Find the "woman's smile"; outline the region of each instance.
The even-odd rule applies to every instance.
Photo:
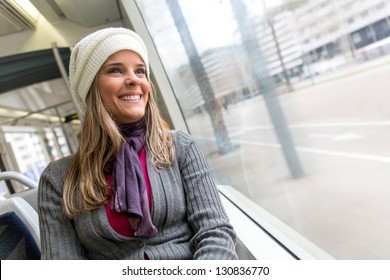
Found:
[[[139,94],[133,94],[129,95],[124,95],[119,97],[119,99],[123,101],[128,101],[126,102],[130,101],[132,102],[139,101],[141,97]]]

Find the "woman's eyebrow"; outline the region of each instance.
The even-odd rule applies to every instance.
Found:
[[[125,63],[117,62],[111,62],[113,63],[109,63],[102,66],[104,68],[108,66],[123,66],[124,64]],[[135,66],[140,67],[146,67],[144,63],[139,63]]]
[[[105,64],[101,67],[103,68],[113,66],[121,66],[124,64],[120,62],[113,62],[111,63]]]

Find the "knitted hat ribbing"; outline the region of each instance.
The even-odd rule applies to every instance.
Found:
[[[122,28],[115,28],[112,27],[108,28],[102,29],[88,35],[79,41],[73,49],[71,54],[69,68],[69,77],[72,95],[73,99],[81,114],[84,114],[86,109],[86,98],[95,77],[101,67],[109,56],[120,50],[130,50],[139,54],[146,66],[147,75],[149,76],[149,65],[147,49],[142,39],[134,32],[128,29]]]

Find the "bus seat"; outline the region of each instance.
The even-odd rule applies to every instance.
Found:
[[[19,197],[13,197],[9,198],[1,197],[0,202],[0,260],[12,260],[19,259],[23,260],[40,259],[40,248],[39,225],[37,212],[32,207],[32,206],[23,199]]]
[[[38,197],[38,189],[36,188],[32,189],[29,189],[18,192],[8,196],[9,198],[14,197],[19,197],[23,199],[31,205],[36,212],[38,211],[38,201],[37,203]]]
[[[4,172],[0,172],[0,181],[5,180],[14,180],[26,187],[24,190],[10,194],[4,195],[9,198],[14,197],[20,197],[26,201],[37,211],[37,202],[38,188],[38,184],[26,176],[17,172],[13,171],[2,171]]]

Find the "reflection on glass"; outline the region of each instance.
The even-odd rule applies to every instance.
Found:
[[[303,1],[278,1],[242,0],[248,14],[235,14],[234,0],[216,0],[178,1],[188,31],[204,69],[194,69],[177,25],[165,1],[142,0],[137,3],[155,43],[185,117],[191,133],[202,146],[218,183],[231,185],[337,259],[390,259],[389,223],[390,199],[390,147],[389,95],[390,47],[390,0],[336,1],[317,0]],[[220,153],[213,123],[221,116],[230,142],[236,148],[227,154]],[[207,108],[207,102],[197,79],[201,75],[207,75],[211,90],[210,94],[219,105],[216,111]],[[293,150],[303,171],[301,176],[294,176],[286,153]],[[253,27],[250,34],[254,41],[248,42],[240,29],[248,20]],[[285,151],[283,141],[290,141],[289,148]],[[279,106],[270,108],[269,99]]]

